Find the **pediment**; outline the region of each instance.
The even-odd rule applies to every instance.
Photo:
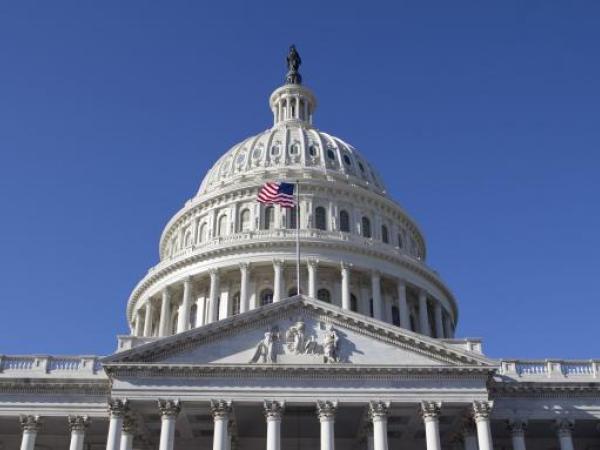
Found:
[[[460,365],[490,366],[494,364],[482,355],[457,349],[438,340],[429,338],[340,308],[305,296],[295,296],[277,303],[256,309],[227,319],[155,341],[108,357],[103,360],[104,365],[116,364],[205,365],[239,365],[345,365],[407,367],[428,367]]]

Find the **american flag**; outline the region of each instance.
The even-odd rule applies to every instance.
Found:
[[[295,206],[294,195],[294,184],[283,182],[266,182],[259,192],[257,197],[257,201],[266,204],[278,204],[285,208],[291,208]]]

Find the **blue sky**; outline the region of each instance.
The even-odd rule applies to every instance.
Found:
[[[508,1],[496,2],[213,2],[26,2],[0,4],[0,229],[1,353],[109,354],[115,347],[115,334],[126,333],[125,304],[131,288],[157,260],[158,238],[167,220],[194,194],[206,170],[231,145],[270,126],[268,94],[283,81],[286,47],[295,42],[302,56],[304,81],[319,97],[315,125],[352,143],[380,170],[391,195],[415,217],[428,239],[429,264],[437,269],[458,298],[461,312],[458,335],[483,337],[485,351],[493,357],[532,357],[598,358],[597,332],[600,313],[600,207],[600,82],[600,2]]]

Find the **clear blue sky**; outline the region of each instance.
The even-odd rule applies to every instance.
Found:
[[[489,356],[600,358],[598,342],[600,251],[600,3],[596,1],[552,1],[444,2],[211,2],[4,2],[0,7],[0,289],[1,300],[0,353],[64,353],[107,354],[115,350],[115,334],[126,333],[125,304],[132,287],[157,260],[157,241],[166,222],[195,192],[205,172],[222,153],[239,140],[268,128],[271,122],[267,95],[282,82],[287,45],[295,42],[302,56],[304,81],[320,98],[315,125],[354,144],[380,169],[391,195],[413,215],[428,238],[429,264],[438,270],[457,296],[461,312],[458,335],[483,337]]]

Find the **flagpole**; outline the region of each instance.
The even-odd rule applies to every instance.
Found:
[[[300,295],[300,241],[299,237],[300,225],[300,215],[299,192],[300,187],[299,180],[296,180],[296,268],[297,290],[297,295]]]

